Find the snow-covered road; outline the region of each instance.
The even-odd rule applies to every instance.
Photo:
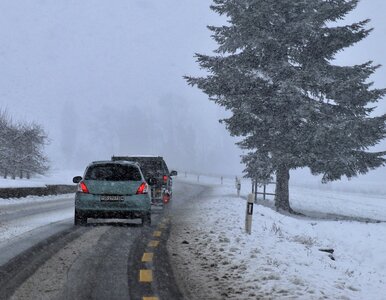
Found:
[[[39,197],[35,196],[18,199],[0,199],[0,265],[2,265],[18,254],[26,250],[35,244],[43,240],[56,233],[73,226],[73,208],[74,210],[73,194]]]
[[[23,206],[10,203],[3,203],[3,218],[8,225],[8,232],[22,220],[31,225],[30,230],[13,237],[9,236],[3,240],[5,246],[0,249],[0,262],[5,260],[3,253],[13,254],[10,252],[23,245],[30,244],[23,252],[4,263],[0,263],[0,299],[142,299],[153,294],[160,299],[181,299],[169,262],[169,258],[166,248],[170,224],[169,219],[174,213],[172,207],[155,210],[152,215],[152,225],[142,226],[135,221],[95,220],[84,226],[73,226],[73,207],[70,207],[70,220],[66,214],[67,207],[58,208],[69,201],[73,206],[72,196],[67,199],[52,199],[44,202],[42,198],[29,201],[25,200]],[[183,202],[188,203],[196,199],[203,189],[195,186],[180,184],[175,186],[174,196]],[[58,222],[59,216],[51,215],[54,207],[67,219]],[[63,228],[53,234],[46,234],[53,228]],[[40,213],[30,213],[40,208]]]

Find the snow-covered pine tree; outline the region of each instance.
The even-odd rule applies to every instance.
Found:
[[[367,37],[371,30],[367,28],[368,20],[340,27],[336,24],[358,5],[358,0],[215,0],[210,9],[228,18],[228,25],[219,27],[209,26],[218,45],[215,56],[196,54],[199,65],[210,73],[205,77],[186,77],[189,84],[195,85],[206,93],[211,100],[232,112],[232,117],[222,120],[232,135],[243,137],[240,146],[262,155],[268,152],[277,180],[275,203],[277,208],[290,211],[288,183],[289,185],[289,170],[308,166],[314,174],[323,174],[323,181],[337,180],[344,176],[350,177],[364,173],[385,163],[384,152],[371,153],[368,149],[385,137],[385,115],[373,116],[374,104],[386,93],[386,89],[372,89],[369,77],[379,67],[371,62],[353,66],[333,65],[334,56],[340,51]]]
[[[246,165],[244,172],[246,178],[250,178],[256,181],[261,184],[265,184],[269,182],[273,179],[272,175],[274,172],[272,164],[271,165],[271,160],[268,153],[250,152],[247,154],[242,156],[242,163]]]

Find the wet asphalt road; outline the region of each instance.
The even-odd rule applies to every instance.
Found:
[[[142,299],[183,299],[182,295],[177,286],[169,260],[169,256],[166,249],[166,243],[171,225],[170,220],[175,212],[184,207],[185,201],[193,201],[206,189],[205,187],[176,182],[174,189],[174,198],[169,206],[165,209],[155,211],[152,215],[152,226],[142,226],[133,222],[101,222],[93,223],[81,227],[72,225],[72,220],[66,220],[60,229],[53,231],[57,223],[47,227],[46,232],[42,229],[37,230],[37,234],[48,237],[40,241],[30,234],[27,238],[38,242],[0,266],[0,299]],[[60,202],[57,207],[67,207],[72,204]],[[36,210],[32,207],[24,213],[28,214]],[[23,218],[23,213],[19,212],[14,217]],[[48,205],[47,210],[53,209],[52,205]],[[27,244],[24,240],[18,241]],[[15,250],[18,245],[14,244]]]

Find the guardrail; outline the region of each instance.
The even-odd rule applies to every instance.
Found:
[[[77,185],[47,185],[44,187],[31,187],[9,188],[0,188],[0,198],[19,198],[29,196],[39,196],[56,195],[61,194],[76,193]]]

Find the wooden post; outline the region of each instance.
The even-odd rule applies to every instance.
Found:
[[[266,200],[266,184],[264,184],[263,191],[263,200]]]
[[[258,185],[257,179],[255,179],[255,183],[254,192],[255,193],[254,196],[254,201],[257,202],[257,191],[258,193],[257,189]]]

